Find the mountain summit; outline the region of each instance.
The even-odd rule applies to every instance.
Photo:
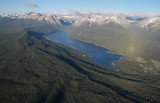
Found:
[[[127,28],[131,26],[135,26],[140,28],[146,30],[156,31],[160,29],[160,17],[152,17],[142,18],[134,19],[130,19],[133,17],[127,17],[124,15],[101,15],[91,14],[84,16],[66,16],[51,14],[43,14],[32,12],[28,13],[15,15],[0,15],[0,18],[7,18],[5,17],[12,19],[17,19],[34,20],[44,22],[45,22],[49,23],[53,25],[64,26],[72,25],[76,27],[86,24],[85,25],[93,26],[96,25],[100,25],[114,23],[112,24],[118,25],[124,28]]]

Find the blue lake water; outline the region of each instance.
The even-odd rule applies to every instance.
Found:
[[[71,38],[65,34],[67,33],[65,32],[55,32],[57,33],[53,33],[45,35],[44,38],[46,38],[48,40],[58,43],[71,47],[74,49],[78,50],[87,54],[90,55],[89,60],[91,60],[96,63],[103,66],[110,67],[114,65],[112,64],[116,61],[120,60],[122,57],[122,56],[114,54],[108,53],[106,52],[109,51],[109,50],[102,47],[97,46],[93,44],[84,42]]]

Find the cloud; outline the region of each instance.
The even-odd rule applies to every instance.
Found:
[[[142,12],[136,13],[127,12],[123,13],[124,15],[132,17],[155,17],[160,16],[160,13],[156,12]]]
[[[35,3],[33,3],[25,2],[26,5],[30,7],[37,7],[39,6]]]
[[[84,16],[90,14],[103,15],[109,13],[106,11],[102,11],[88,10],[69,10],[71,11],[63,12],[53,12],[53,14],[61,15],[65,15],[64,16],[66,15],[73,16]]]
[[[101,11],[95,10],[69,10],[71,11],[63,12],[53,12],[53,14],[67,16],[65,15],[72,16],[84,16],[89,14],[104,15],[122,15],[130,17],[153,17],[160,16],[160,13],[158,12],[136,12],[138,13],[126,12],[115,11],[113,12],[105,11],[99,10]]]

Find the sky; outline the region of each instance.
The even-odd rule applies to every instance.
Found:
[[[160,0],[0,0],[0,14],[8,14],[23,13],[32,12],[45,13],[60,12],[64,12],[76,10],[94,10],[99,11],[120,12],[130,12],[134,13],[143,12],[156,12],[160,13]]]

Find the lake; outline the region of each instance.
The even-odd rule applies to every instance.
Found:
[[[73,48],[74,49],[78,50],[87,54],[90,55],[89,60],[91,60],[96,63],[103,66],[108,67],[110,67],[114,65],[112,64],[116,61],[120,60],[122,57],[122,56],[114,54],[108,53],[107,54],[108,49],[94,45],[94,44],[83,42],[82,41],[71,38],[65,34],[67,33],[65,32],[55,32],[57,33],[53,33],[45,35],[44,38],[53,42],[59,43]]]

